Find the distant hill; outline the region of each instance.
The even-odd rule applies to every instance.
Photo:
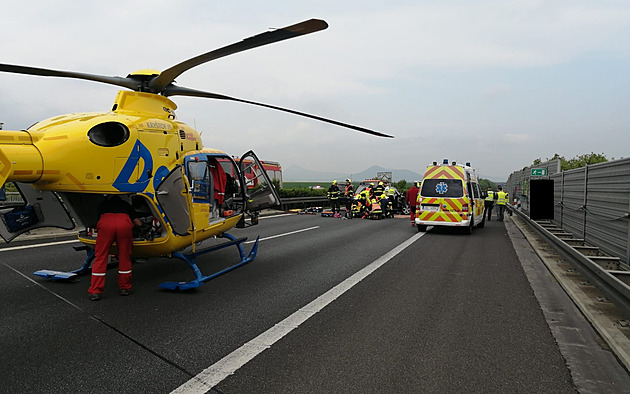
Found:
[[[419,180],[423,177],[415,172],[402,169],[388,169],[377,166],[372,166],[362,172],[354,174],[339,172],[333,172],[315,171],[303,168],[297,165],[293,165],[283,170],[283,180],[289,182],[317,182],[328,183],[335,179],[342,183],[347,178],[351,179],[355,182],[367,179],[374,178],[378,172],[392,172],[393,181],[396,182],[404,179],[409,182]]]

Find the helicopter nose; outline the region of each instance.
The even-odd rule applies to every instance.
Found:
[[[33,144],[30,135],[24,131],[16,131],[2,130],[0,133],[0,188],[6,181],[30,182],[34,182],[40,179],[43,173],[43,159],[40,152]]]

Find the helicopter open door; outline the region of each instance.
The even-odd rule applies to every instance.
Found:
[[[188,234],[191,226],[188,204],[186,198],[183,194],[186,188],[184,181],[184,177],[181,166],[176,166],[161,182],[156,190],[156,198],[164,213],[166,219],[170,224],[172,229],[175,234],[184,236]]]
[[[251,149],[242,156],[239,165],[243,179],[246,183],[247,197],[245,204],[245,209],[251,212],[276,207],[280,205],[280,199],[274,186],[260,161]]]
[[[42,191],[34,189],[30,184],[14,182],[19,194],[13,201],[3,201],[0,205],[0,236],[7,242],[9,242],[19,235],[34,229],[44,227],[55,227],[70,230],[76,227],[70,214],[57,194],[51,191]]]

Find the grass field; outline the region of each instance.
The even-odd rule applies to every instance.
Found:
[[[288,189],[309,188],[315,186],[320,186],[323,188],[328,189],[329,186],[330,188],[330,183],[320,182],[285,182],[287,181],[283,182],[283,187],[284,189]]]

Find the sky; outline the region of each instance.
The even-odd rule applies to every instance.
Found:
[[[422,173],[431,161],[471,162],[483,178],[504,182],[511,173],[557,153],[568,158],[592,152],[605,154],[609,158],[628,157],[630,144],[630,1],[572,0],[405,1],[339,0],[298,1],[126,1],[118,4],[69,0],[49,2],[25,0],[1,3],[0,63],[118,76],[146,68],[164,70],[187,59],[272,29],[287,26],[312,18],[324,19],[330,26],[326,30],[238,53],[195,67],[176,78],[178,85],[305,112],[391,134],[396,138],[381,138],[290,114],[234,102],[174,96],[178,119],[201,131],[204,145],[238,156],[252,148],[262,160],[279,161],[284,168],[296,165],[310,170],[358,173],[373,165]],[[60,114],[109,110],[120,87],[88,81],[0,73],[0,120],[8,130],[23,130],[36,122]]]

